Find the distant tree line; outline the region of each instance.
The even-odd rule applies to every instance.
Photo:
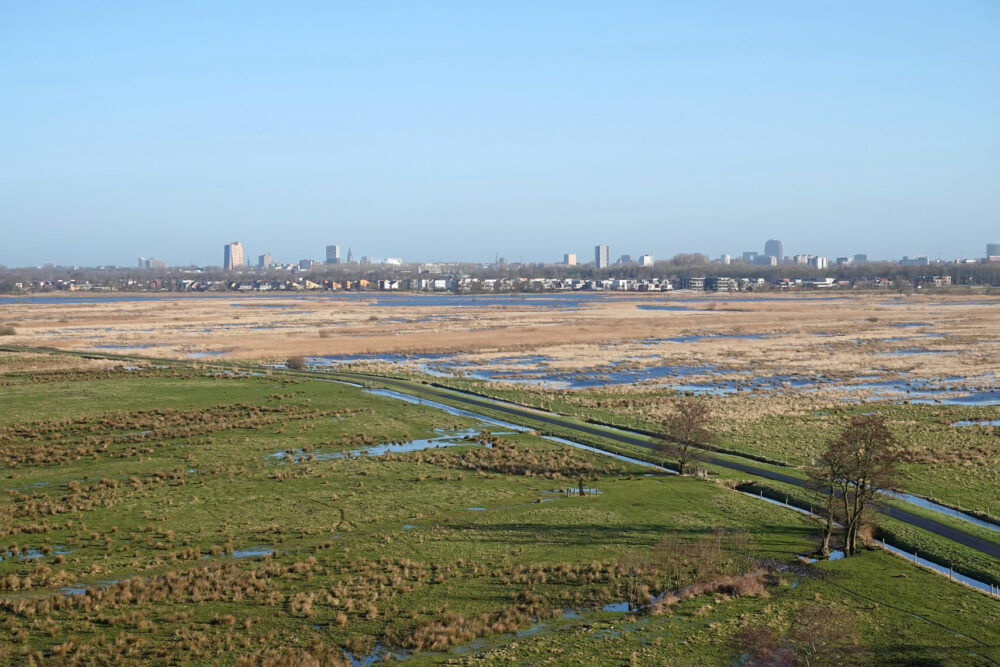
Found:
[[[949,276],[954,286],[1000,286],[1000,263],[968,264],[934,264],[918,266],[903,266],[889,262],[873,262],[831,266],[825,270],[803,265],[762,266],[735,261],[728,265],[711,261],[701,254],[681,254],[650,267],[629,264],[597,269],[591,264],[568,266],[557,264],[519,264],[499,266],[464,263],[442,264],[440,273],[421,272],[421,265],[343,264],[334,265],[318,264],[306,271],[258,271],[249,267],[240,272],[227,272],[217,267],[208,267],[195,271],[191,268],[175,267],[164,269],[73,267],[46,267],[0,268],[0,293],[15,293],[17,283],[28,285],[35,281],[72,281],[110,287],[118,290],[147,289],[154,281],[159,289],[174,289],[181,280],[212,282],[311,280],[320,284],[324,281],[397,280],[412,278],[443,278],[459,276],[482,279],[510,278],[577,279],[582,280],[676,278],[703,276],[762,279],[771,284],[783,279],[833,278],[837,280],[858,281],[886,278],[894,281],[897,291],[910,290],[918,279],[925,276]],[[526,282],[519,288],[527,291],[539,288]]]

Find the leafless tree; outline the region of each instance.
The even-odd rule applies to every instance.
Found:
[[[674,399],[671,413],[662,421],[656,440],[656,450],[677,460],[680,474],[685,474],[686,466],[693,461],[703,458],[703,452],[717,441],[717,437],[710,429],[712,415],[710,407],[704,399],[698,398]]]
[[[898,464],[904,452],[903,448],[890,431],[885,418],[881,416],[860,416],[853,418],[837,438],[831,440],[822,457],[831,473],[828,477],[831,493],[840,498],[844,527],[845,556],[857,554],[857,536],[864,514],[879,491],[896,486]]]
[[[844,462],[839,457],[834,455],[837,450],[831,441],[822,456],[807,471],[809,478],[809,487],[823,494],[825,501],[825,518],[822,543],[819,551],[824,559],[830,556],[830,546],[835,526],[835,515],[838,509],[837,504],[837,493],[838,481],[844,478],[846,474]]]
[[[793,666],[812,667],[818,666],[843,667],[863,663],[864,651],[859,635],[848,614],[834,606],[820,603],[809,603],[799,609],[795,620],[786,633],[779,633],[772,626],[764,624],[745,627],[734,638],[735,647],[745,655],[745,665],[757,667]]]

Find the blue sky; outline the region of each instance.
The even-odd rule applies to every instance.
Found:
[[[240,239],[251,257],[269,250],[276,259],[322,258],[326,243],[352,247],[355,254],[421,260],[557,260],[566,251],[590,258],[596,243],[610,243],[612,254],[736,253],[760,249],[769,236],[783,239],[787,253],[982,256],[985,242],[1000,239],[1000,4],[992,0],[821,2],[728,1],[676,2],[366,2],[5,2],[0,43],[0,265],[133,263],[138,255],[160,257],[174,264],[221,263],[223,243]]]

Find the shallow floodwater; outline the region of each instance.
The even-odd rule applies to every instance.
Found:
[[[332,452],[325,452],[321,450],[305,451],[301,449],[287,450],[279,450],[266,456],[278,460],[282,463],[300,463],[304,461],[320,461],[336,459],[362,457],[375,457],[390,453],[403,453],[441,447],[458,446],[484,446],[474,440],[466,440],[464,436],[476,436],[480,431],[473,429],[464,429],[453,431],[437,430],[442,436],[397,443],[386,443],[361,449]]]

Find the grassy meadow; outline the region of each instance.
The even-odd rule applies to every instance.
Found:
[[[953,426],[958,421],[1000,420],[1000,406],[983,406],[881,402],[863,403],[830,402],[799,394],[792,396],[707,396],[716,417],[716,426],[721,437],[720,448],[796,467],[806,466],[824,450],[827,440],[853,415],[877,413],[886,416],[896,437],[910,450],[902,467],[902,486],[908,492],[997,521],[1000,517],[1000,426],[983,425]],[[669,389],[650,387],[606,388],[555,391],[528,386],[456,379],[432,378],[437,383],[601,423],[655,432],[674,392]]]
[[[790,638],[804,619],[836,618],[840,633],[831,640],[840,654],[868,663],[972,664],[1000,660],[1000,604],[877,550],[852,559],[806,565],[800,558],[817,545],[817,524],[798,513],[754,500],[714,483],[668,475],[579,449],[328,381],[183,368],[132,370],[97,368],[18,371],[19,355],[5,354],[2,363],[0,522],[0,662],[7,664],[125,663],[346,664],[402,658],[414,664],[731,664],[743,652],[738,637],[766,630]],[[380,445],[432,439],[431,448],[369,456]]]

